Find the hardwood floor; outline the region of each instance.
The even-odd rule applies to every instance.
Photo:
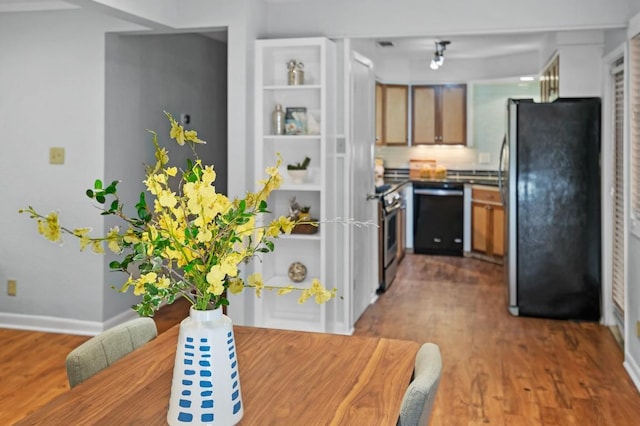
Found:
[[[640,424],[640,396],[622,366],[622,351],[607,328],[596,324],[509,316],[506,309],[501,266],[475,259],[414,255],[408,254],[400,265],[398,277],[389,290],[370,306],[356,325],[355,334],[434,342],[441,347],[444,367],[430,426],[491,424],[508,426],[531,425],[631,426]],[[0,329],[0,425],[10,425],[68,388],[64,360],[68,352],[88,337]],[[160,310],[155,318],[160,333],[187,316],[188,304],[180,302]]]
[[[502,266],[474,259],[415,255],[408,255],[400,266],[397,281],[363,315],[356,325],[355,334],[381,336],[435,343],[440,346],[443,359],[443,373],[431,420],[431,426],[488,424],[495,425],[582,425],[623,426],[640,424],[640,395],[623,369],[623,353],[608,328],[598,324],[510,316],[506,308],[506,296],[502,281]]]

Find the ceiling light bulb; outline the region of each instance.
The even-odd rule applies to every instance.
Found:
[[[444,56],[442,55],[438,55],[436,61],[436,62],[438,66],[442,66],[444,62]]]
[[[439,66],[435,58],[431,60],[430,67],[432,70],[436,70],[440,67]]]

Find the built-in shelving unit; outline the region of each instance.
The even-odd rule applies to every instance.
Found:
[[[336,283],[336,227],[321,223],[337,217],[336,200],[336,150],[335,109],[336,83],[335,44],[324,38],[262,40],[256,41],[255,120],[255,165],[258,172],[275,164],[278,154],[283,158],[280,170],[284,180],[280,188],[271,194],[268,203],[272,216],[264,218],[265,222],[280,215],[288,215],[291,197],[301,205],[311,206],[311,216],[321,222],[316,234],[293,234],[279,237],[275,251],[266,255],[255,265],[256,271],[262,273],[265,284],[283,286],[291,284],[303,287],[309,287],[314,277],[331,288]],[[311,300],[304,304],[298,304],[298,295],[294,293],[281,296],[266,291],[255,303],[254,321],[256,326],[327,332],[326,306],[316,304]],[[272,127],[272,114],[277,104],[287,107],[303,107],[317,124],[317,134],[277,135]],[[306,156],[311,159],[308,175],[301,184],[294,182],[287,173],[287,165],[301,162]],[[289,85],[287,64],[291,59],[304,64],[304,84]],[[302,262],[307,268],[306,280],[293,284],[288,277],[288,268],[294,262]]]

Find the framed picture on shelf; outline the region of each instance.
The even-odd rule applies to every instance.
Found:
[[[285,115],[285,134],[290,135],[299,135],[306,134],[307,108],[305,107],[287,107]]]

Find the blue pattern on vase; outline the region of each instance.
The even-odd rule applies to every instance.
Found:
[[[227,340],[229,355],[229,359],[231,362],[232,371],[231,375],[231,379],[235,379],[232,386],[236,390],[232,393],[231,398],[232,402],[235,402],[233,406],[233,414],[237,414],[241,408],[241,403],[239,390],[237,389],[238,385],[238,381],[237,378],[238,374],[237,367],[237,363],[235,359],[235,347],[233,334],[231,331],[227,333],[228,340]]]
[[[213,392],[213,383],[207,378],[211,378],[212,374],[210,370],[211,362],[204,358],[211,358],[211,346],[207,344],[209,339],[205,338],[200,338],[200,344],[196,350],[193,337],[187,337],[184,347],[185,351],[184,367],[183,374],[186,376],[195,376],[196,372],[202,379],[198,381],[196,386],[199,388],[201,400],[201,408],[206,409],[213,409],[214,405]],[[181,398],[179,401],[179,407],[183,409],[178,414],[178,421],[191,424],[194,420],[194,414],[190,409],[194,401],[188,398]],[[188,397],[192,395],[192,390],[188,387],[193,387],[195,383],[191,380],[182,380],[182,385],[186,387],[180,394],[184,397]],[[200,414],[200,421],[210,423],[214,421],[214,413],[211,411]],[[197,351],[202,360],[197,363],[199,367],[198,371],[192,368]]]

